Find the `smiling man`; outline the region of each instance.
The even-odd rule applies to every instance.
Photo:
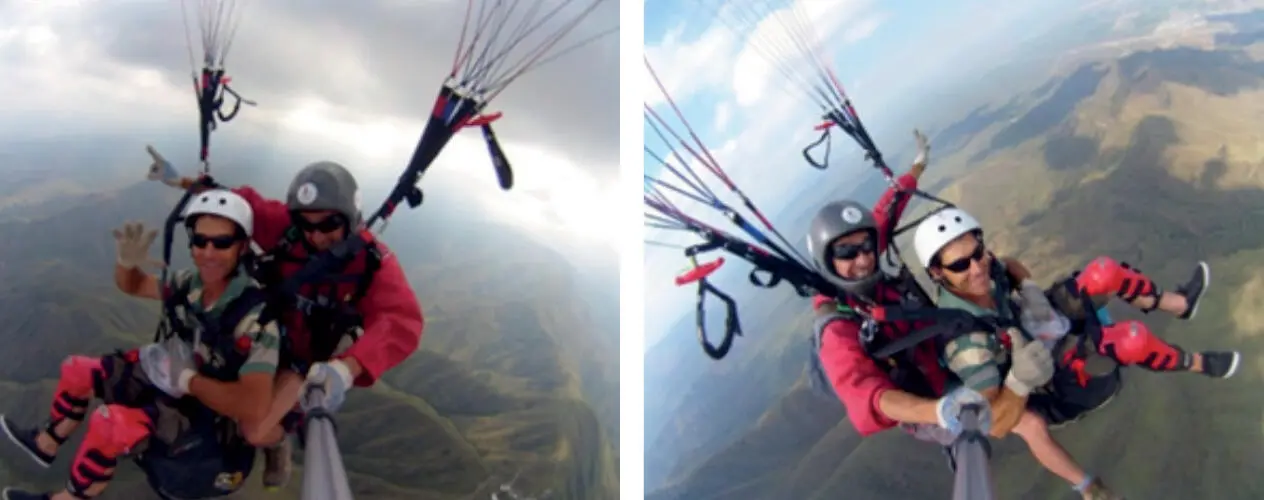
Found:
[[[364,241],[353,254],[342,257],[336,266],[301,282],[297,296],[278,297],[284,307],[277,311],[287,339],[276,381],[275,398],[262,425],[251,430],[260,434],[247,437],[263,439],[292,414],[306,386],[321,386],[325,395],[324,408],[335,412],[345,400],[345,392],[352,386],[371,387],[381,375],[409,357],[418,348],[424,324],[421,307],[395,255],[365,227],[361,211],[361,197],[355,177],[341,164],[321,160],[302,169],[291,182],[285,202],[265,198],[248,185],[231,190],[246,200],[254,211],[254,240],[266,253],[255,276],[272,292],[311,262],[353,237]],[[263,478],[266,487],[280,487],[288,480],[290,455],[287,440],[279,446],[265,450],[268,464]],[[195,179],[177,177],[171,165],[150,148],[153,159],[150,178],[184,190],[194,185]]]
[[[0,427],[10,440],[42,467],[48,468],[73,432],[86,423],[87,432],[73,459],[66,488],[55,492],[32,492],[10,487],[0,492],[2,500],[66,500],[92,498],[104,492],[121,460],[142,451],[137,460],[153,488],[172,498],[214,498],[233,493],[242,485],[239,480],[223,482],[216,478],[244,478],[251,473],[257,446],[273,444],[284,436],[274,425],[265,431],[259,429],[270,402],[279,355],[280,336],[276,323],[265,314],[257,283],[243,271],[242,261],[249,251],[253,213],[244,198],[224,190],[204,192],[192,200],[184,213],[191,257],[197,269],[168,273],[165,282],[141,269],[151,261],[148,251],[157,234],[135,222],[115,231],[118,253],[114,274],[117,287],[128,295],[158,301],[166,297],[172,301],[163,322],[171,338],[128,351],[101,356],[72,355],[64,360],[48,418],[38,427],[25,427],[5,416],[0,416]],[[94,398],[103,402],[90,416],[87,409]]]
[[[1079,383],[1054,384],[1048,387],[1028,386],[1026,410],[1013,430],[1026,441],[1033,456],[1048,470],[1067,481],[1086,500],[1120,499],[1100,479],[1087,472],[1049,432],[1050,426],[1068,423],[1108,403],[1118,389],[1118,379],[1113,370],[1089,378],[1089,358],[1109,358],[1117,366],[1136,366],[1155,372],[1190,372],[1221,379],[1234,375],[1241,355],[1235,351],[1189,352],[1156,336],[1143,322],[1132,320],[1100,325],[1097,336],[1085,330],[1071,332],[1071,320],[1084,321],[1104,307],[1112,294],[1143,311],[1162,310],[1182,319],[1192,319],[1209,284],[1209,270],[1205,263],[1198,264],[1190,280],[1173,291],[1163,291],[1152,279],[1133,268],[1103,256],[1096,259],[1073,277],[1046,290],[1034,282],[1024,266],[1015,259],[997,259],[985,246],[983,229],[975,217],[958,208],[948,207],[931,214],[917,227],[913,242],[920,262],[938,288],[937,306],[968,312],[980,321],[977,327],[948,341],[942,349],[942,364],[954,373],[962,385],[995,401],[1009,385],[1007,378],[1023,351],[1047,341],[1059,360],[1054,375]],[[1083,344],[1071,338],[1084,338]]]

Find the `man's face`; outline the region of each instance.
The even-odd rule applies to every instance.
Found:
[[[933,272],[945,279],[950,288],[966,294],[980,296],[988,293],[990,285],[989,267],[991,258],[982,241],[977,238],[973,232],[959,237],[948,244],[941,250],[939,264]]]
[[[214,283],[224,281],[236,269],[239,256],[245,249],[244,241],[240,239],[236,224],[228,219],[211,215],[198,216],[190,238],[191,256],[203,282]]]
[[[298,212],[295,217],[295,222],[303,234],[308,243],[318,251],[325,251],[346,237],[347,220],[340,213],[330,210],[320,210],[318,211],[306,211]]]
[[[840,277],[850,280],[858,280],[866,278],[874,273],[877,261],[875,253],[876,249],[876,241],[873,241],[870,231],[859,231],[841,237],[832,242],[830,254],[834,270]]]

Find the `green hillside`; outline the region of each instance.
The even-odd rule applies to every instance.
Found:
[[[421,350],[370,390],[354,390],[339,415],[339,440],[357,499],[483,499],[514,478],[513,491],[557,499],[597,499],[618,498],[617,452],[611,437],[617,435],[617,351],[605,350],[597,320],[589,316],[582,292],[565,277],[571,273],[561,255],[516,242],[526,263],[489,250],[497,245],[392,243],[406,269],[428,317]],[[82,202],[36,218],[13,218],[0,223],[8,237],[0,245],[0,316],[0,337],[18,348],[0,350],[0,411],[30,423],[47,413],[60,360],[70,353],[96,353],[136,345],[150,339],[157,320],[157,305],[125,297],[112,287],[113,242],[107,229],[129,219],[160,220],[152,207],[171,203],[170,192],[148,183],[86,197]],[[0,445],[0,478],[25,487],[55,488],[64,482],[70,454],[63,455],[49,472],[39,469],[14,446]],[[152,498],[136,469],[127,465],[103,499]],[[298,498],[302,472],[283,494],[264,494],[254,477],[242,498]]]
[[[1062,73],[1036,91],[978,108],[965,119],[938,132],[951,147],[936,157],[923,183],[981,218],[994,251],[1019,257],[1046,283],[1102,254],[1132,262],[1168,287],[1186,278],[1195,260],[1209,261],[1215,283],[1196,320],[1188,323],[1116,309],[1116,316],[1142,318],[1163,336],[1194,350],[1240,348],[1247,364],[1232,381],[1128,370],[1125,389],[1110,406],[1081,422],[1054,433],[1087,468],[1104,476],[1122,495],[1143,499],[1250,498],[1264,497],[1264,479],[1250,472],[1264,466],[1264,400],[1257,396],[1262,380],[1264,283],[1253,270],[1264,261],[1264,238],[1252,222],[1264,215],[1264,150],[1259,145],[1259,124],[1264,112],[1264,65],[1244,51],[1230,47],[1213,50],[1178,47],[1135,51],[1117,59],[1091,61]],[[667,484],[648,495],[654,500],[744,498],[840,499],[947,498],[952,479],[938,449],[892,431],[860,440],[837,402],[810,394],[799,377],[806,358],[808,304],[790,297],[785,304],[760,306],[782,315],[768,318],[759,335],[747,335],[743,351],[755,351],[727,368],[709,367],[690,392],[707,395],[705,408],[682,409],[671,436],[686,436],[716,426],[717,409],[762,406],[760,413],[725,415],[720,427],[741,429],[723,439],[692,440],[676,445],[681,450],[710,449],[710,453],[685,452],[669,473]],[[1000,498],[1072,498],[1068,487],[1036,464],[1019,438],[997,441],[992,465]],[[778,387],[771,397],[764,385]]]

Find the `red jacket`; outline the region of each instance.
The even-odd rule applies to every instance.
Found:
[[[424,325],[422,310],[395,255],[380,240],[376,244],[382,257],[381,264],[364,296],[357,304],[357,309],[363,320],[363,335],[340,358],[353,357],[363,369],[355,381],[355,385],[364,387],[372,385],[381,375],[407,358],[418,348]],[[285,203],[265,198],[247,185],[232,190],[250,202],[254,215],[253,238],[265,252],[271,251],[281,240],[291,223],[289,211]],[[310,332],[305,328],[303,315],[298,310],[290,310],[283,313],[282,322],[296,357],[310,362]],[[366,252],[361,252],[348,266],[345,272],[352,275],[364,272]],[[302,267],[298,262],[282,262],[282,277],[289,276]],[[338,296],[346,296],[354,291],[356,282],[338,284]],[[301,244],[291,247],[291,254],[301,259],[306,257],[306,251]],[[363,229],[361,235],[369,242],[374,241],[372,233]],[[303,287],[303,292],[310,292],[310,287]]]
[[[849,420],[863,437],[893,427],[898,423],[882,414],[878,407],[879,398],[886,390],[897,389],[885,370],[879,367],[865,351],[859,339],[860,322],[846,320],[829,322],[823,333],[820,354],[822,366],[836,393],[846,409]],[[933,344],[923,343],[915,348],[914,358],[936,392],[942,393],[948,375],[939,365],[938,354]],[[889,215],[887,209],[896,191],[889,187],[873,209],[878,228],[878,253],[885,251],[890,242],[887,224],[891,217],[899,218],[910,198],[903,199]],[[887,322],[879,333],[897,338],[929,324],[927,322]],[[899,295],[892,287],[879,283],[875,291],[876,301],[880,304],[898,305]],[[905,189],[915,189],[918,180],[907,173],[897,179],[898,186]],[[825,304],[834,302],[834,298],[818,295],[813,299],[813,307],[818,308]],[[849,306],[860,311],[867,310],[866,305],[849,298]]]

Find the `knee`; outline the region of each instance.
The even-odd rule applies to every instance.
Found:
[[[1131,302],[1140,297],[1151,297],[1156,298],[1162,293],[1152,280],[1139,271],[1126,263],[1118,262],[1105,256],[1094,259],[1077,277],[1076,282],[1080,290],[1093,297],[1095,302],[1100,301],[1099,308],[1112,294]]]
[[[1026,439],[1038,439],[1049,435],[1049,429],[1047,423],[1042,417],[1035,413],[1026,410],[1012,431]]]
[[[109,456],[116,456],[127,452],[150,435],[152,427],[152,419],[144,410],[115,404],[106,404],[97,408],[89,418],[87,435],[85,437],[85,445],[103,452]]]
[[[1111,357],[1123,364],[1130,365],[1140,364],[1150,365],[1160,361],[1165,362],[1174,361],[1179,355],[1176,349],[1154,335],[1144,323],[1134,320],[1130,320],[1111,325],[1102,327],[1102,336],[1099,351],[1103,354]]]
[[[91,392],[96,376],[104,371],[103,363],[101,358],[78,355],[72,355],[63,360],[60,367],[60,383],[65,391],[85,394]]]
[[[1118,292],[1122,287],[1126,278],[1125,269],[1120,263],[1108,257],[1103,256],[1095,259],[1086,266],[1082,272],[1075,278],[1076,284],[1081,291],[1091,296],[1109,295]]]

